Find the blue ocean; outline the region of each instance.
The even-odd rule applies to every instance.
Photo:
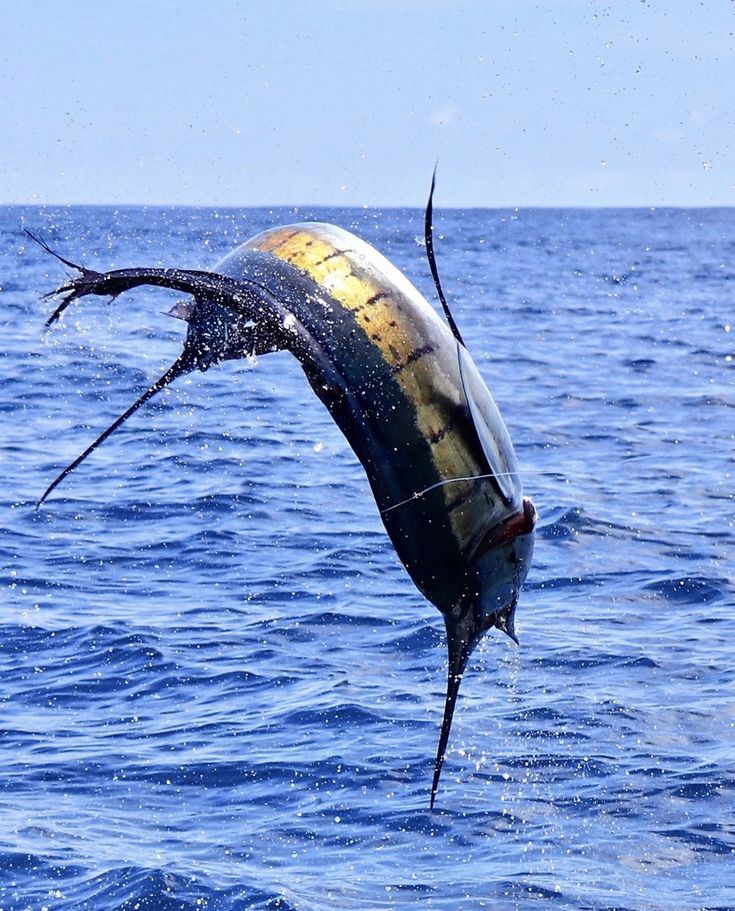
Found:
[[[444,699],[446,656],[442,617],[415,589],[385,533],[362,468],[289,354],[224,364],[179,380],[135,415],[37,509],[34,505],[54,476],[166,369],[180,351],[186,325],[164,315],[180,295],[145,288],[115,299],[85,298],[44,334],[53,302],[42,297],[63,283],[70,271],[24,235],[26,225],[67,258],[99,270],[144,265],[206,268],[266,226],[313,219],[340,224],[379,248],[435,303],[423,247],[421,210],[6,207],[1,211],[0,492],[0,908],[4,911],[324,911],[535,909],[602,911],[725,911],[735,904],[735,209],[436,211],[435,248],[445,290],[466,343],[498,403],[516,447],[525,489],[539,511],[535,556],[516,616],[520,647],[495,632],[474,652],[462,686],[436,809],[429,812],[429,791]]]

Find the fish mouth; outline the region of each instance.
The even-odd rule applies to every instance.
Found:
[[[524,497],[521,509],[492,528],[481,541],[476,551],[476,558],[495,548],[508,543],[521,536],[530,534],[534,530],[538,516],[533,503],[529,498]]]
[[[519,644],[514,625],[515,614],[521,587],[525,579],[532,554],[534,531],[537,520],[537,512],[531,500],[524,497],[522,509],[495,526],[485,537],[476,551],[475,559],[477,566],[482,566],[487,574],[492,577],[489,567],[494,567],[497,580],[488,593],[481,591],[479,595],[480,608],[476,615],[476,643],[490,628],[496,628],[508,635],[515,643]]]

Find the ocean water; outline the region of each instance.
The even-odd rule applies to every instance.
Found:
[[[481,210],[436,212],[438,263],[458,324],[505,417],[518,453],[525,488],[540,512],[535,558],[517,613],[520,648],[499,634],[486,637],[465,675],[436,810],[427,807],[444,694],[445,648],[441,615],[420,597],[392,551],[358,462],[288,354],[222,366],[180,381],[135,416],[35,511],[34,503],[57,472],[166,368],[180,350],[184,324],[161,315],[178,296],[153,290],[79,302],[48,334],[41,329],[52,304],[40,297],[63,282],[67,270],[24,236],[22,224],[40,233],[66,257],[98,269],[150,264],[205,268],[264,226],[312,218],[336,222],[376,245],[430,296],[419,210],[27,208],[1,210],[0,493],[0,909],[67,911],[179,909],[301,911],[533,909],[735,909],[735,503],[735,210]]]

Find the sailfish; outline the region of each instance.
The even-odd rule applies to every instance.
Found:
[[[524,497],[512,442],[495,402],[470,355],[448,305],[438,274],[433,242],[433,198],[435,181],[433,177],[424,218],[425,249],[444,320],[399,270],[371,246],[341,227],[314,221],[270,228],[239,246],[208,271],[173,268],[128,268],[99,273],[64,259],[31,233],[32,237],[77,274],[50,296],[62,295],[46,324],[52,325],[72,302],[89,295],[116,296],[141,285],[164,287],[189,295],[170,312],[188,323],[182,352],[166,372],[49,484],[38,505],[116,429],[165,386],[193,369],[207,370],[223,361],[287,350],[298,360],[309,384],[341,430],[363,466],[384,525],[397,554],[420,593],[439,609],[444,619],[448,649],[446,698],[430,793],[430,807],[434,807],[460,685],[470,655],[486,631],[496,627],[515,640],[514,618],[519,595],[532,558],[536,512],[530,499]]]

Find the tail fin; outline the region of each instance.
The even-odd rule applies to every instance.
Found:
[[[36,504],[37,510],[54,489],[118,428],[133,414],[149,400],[178,377],[190,371],[193,367],[191,358],[186,349],[182,354],[157,381],[153,384],[90,445],[60,473],[48,487]]]

